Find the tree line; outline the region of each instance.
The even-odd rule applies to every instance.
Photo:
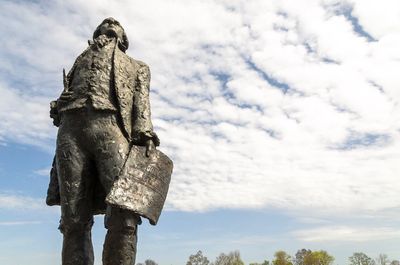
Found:
[[[274,259],[271,261],[265,260],[261,262],[253,262],[248,265],[333,265],[335,258],[326,251],[324,250],[313,251],[309,249],[300,249],[292,256],[282,250],[276,251],[274,255]],[[190,255],[185,265],[245,265],[241,258],[239,251],[234,251],[227,253],[229,254],[222,253],[212,262],[199,250],[196,254]],[[399,260],[390,260],[386,254],[381,254],[374,259],[362,252],[356,252],[348,258],[348,265],[400,265]],[[138,263],[135,265],[158,265],[154,260],[149,259],[142,263]]]

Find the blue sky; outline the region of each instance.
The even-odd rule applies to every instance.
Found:
[[[239,250],[246,263],[271,259],[276,250],[282,249],[293,255],[300,248],[323,249],[335,256],[335,264],[347,264],[347,259],[353,252],[362,251],[374,258],[384,252],[392,259],[400,259],[400,187],[398,179],[400,152],[400,74],[400,3],[396,1],[348,0],[248,1],[240,0],[102,1],[12,1],[0,0],[0,15],[2,42],[0,60],[0,264],[11,265],[47,265],[60,263],[61,235],[58,230],[59,208],[45,206],[44,202],[48,181],[48,173],[55,147],[56,130],[48,116],[49,102],[58,97],[62,87],[62,69],[70,69],[74,60],[85,48],[96,26],[106,17],[113,16],[124,26],[130,41],[129,56],[148,63],[152,71],[151,94],[153,124],[161,140],[160,148],[174,160],[175,168],[165,208],[158,225],[154,227],[145,222],[139,229],[138,263],[150,257],[162,265],[185,264],[188,256],[202,250],[212,261],[219,253]],[[96,261],[99,265],[104,234],[102,217],[97,217],[94,229]]]

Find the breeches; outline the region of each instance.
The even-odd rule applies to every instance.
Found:
[[[129,148],[129,144],[118,125],[116,112],[94,110],[90,108],[85,108],[62,113],[61,122],[58,133],[56,153],[61,202],[61,213],[60,229],[63,233],[71,229],[90,229],[93,222],[93,215],[99,204],[104,203],[105,196],[110,190],[114,181],[125,161]],[[105,222],[107,228],[117,221],[119,228],[125,227],[135,229],[140,218],[132,212],[107,207]]]

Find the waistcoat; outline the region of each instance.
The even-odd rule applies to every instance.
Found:
[[[114,39],[104,46],[97,45],[96,43],[90,45],[89,49],[87,51],[79,60],[68,85],[68,90],[73,92],[71,97],[68,101],[63,103],[59,108],[60,112],[68,110],[82,108],[90,104],[94,109],[103,110],[108,110],[117,111],[112,79],[113,52],[116,44],[115,39]]]

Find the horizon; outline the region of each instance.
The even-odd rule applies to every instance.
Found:
[[[383,252],[392,260],[400,260],[400,189],[398,174],[400,170],[400,74],[400,2],[393,0],[354,0],[244,1],[213,0],[131,1],[91,0],[19,1],[3,0],[0,4],[1,35],[5,36],[0,54],[0,264],[18,265],[28,262],[33,265],[48,265],[61,262],[61,234],[57,229],[60,216],[59,208],[45,206],[45,200],[57,130],[49,116],[49,103],[58,97],[62,90],[62,69],[69,70],[77,56],[83,51],[97,26],[104,18],[113,17],[125,28],[130,44],[126,54],[149,65],[151,72],[150,94],[153,126],[161,141],[160,149],[174,161],[174,171],[165,207],[157,226],[150,226],[146,219],[139,227],[137,263],[151,258],[160,265],[183,264],[200,249],[212,262],[219,254],[238,250],[246,264],[273,259],[274,251],[283,250],[293,256],[298,249],[324,250],[335,257],[334,264],[348,264],[348,258],[355,252],[363,252],[373,259]],[[101,216],[97,216],[93,230],[96,265],[101,265],[101,250],[105,233]]]

